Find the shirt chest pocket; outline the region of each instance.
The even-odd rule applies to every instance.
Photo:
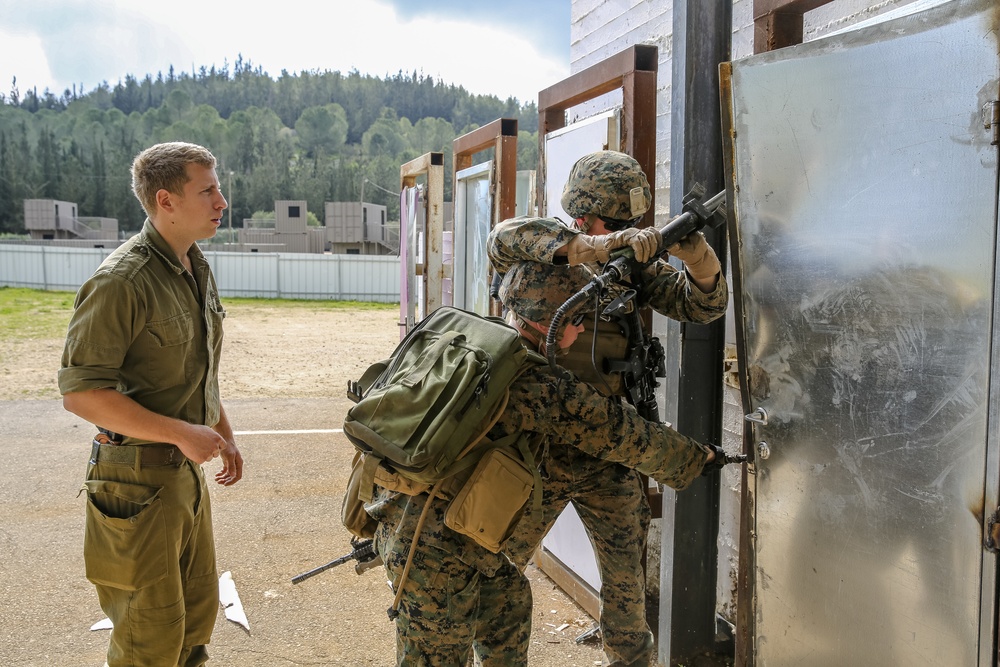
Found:
[[[161,386],[166,385],[180,384],[189,380],[188,371],[191,360],[192,346],[195,334],[194,322],[190,313],[183,313],[169,318],[149,321],[146,325],[146,346],[151,352],[147,367],[148,378],[154,383]]]

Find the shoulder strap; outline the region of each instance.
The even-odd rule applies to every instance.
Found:
[[[392,357],[372,364],[364,373],[360,379],[356,381],[348,381],[347,396],[352,402],[357,403],[362,400],[367,392],[377,379],[383,374],[392,361]]]
[[[363,465],[358,495],[359,500],[366,504],[372,502],[375,479],[375,472],[382,459],[372,453],[368,453],[365,457]]]

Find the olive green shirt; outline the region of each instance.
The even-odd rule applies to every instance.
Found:
[[[194,272],[188,273],[170,247],[147,218],[142,231],[110,254],[77,294],[74,313],[70,322],[58,377],[61,394],[107,388],[117,390],[152,412],[191,423],[212,426],[220,420],[218,367],[222,344],[224,312],[211,268],[196,244],[187,252]],[[142,444],[147,441],[126,437],[123,444]]]

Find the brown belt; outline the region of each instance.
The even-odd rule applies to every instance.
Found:
[[[128,446],[103,443],[95,439],[92,445],[90,464],[95,464],[136,467],[148,467],[179,466],[187,459],[175,445]]]

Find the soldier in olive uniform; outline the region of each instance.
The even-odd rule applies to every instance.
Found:
[[[376,486],[375,498],[365,509],[379,523],[375,535],[376,547],[399,598],[396,622],[398,666],[464,667],[473,651],[483,667],[526,665],[531,623],[531,594],[527,579],[502,553],[494,553],[446,526],[444,516],[450,497],[434,497],[424,518],[417,547],[405,579],[403,572],[421,516],[430,496],[427,492],[413,495]],[[716,458],[716,450],[683,436],[667,426],[642,419],[632,407],[617,398],[606,397],[570,375],[568,379],[555,376],[548,365],[533,365],[511,385],[507,407],[488,435],[492,441],[517,432],[526,432],[533,441],[536,460],[544,461],[546,453],[572,449],[635,468],[676,489],[683,489]],[[586,269],[526,262],[510,268],[499,291],[510,313],[508,321],[520,331],[528,349],[543,349],[552,312],[574,293],[588,274]],[[577,321],[587,306],[581,305],[569,312],[556,340],[562,349],[570,346],[583,327]]]
[[[87,577],[96,587],[101,607],[114,624],[107,655],[108,666],[191,667],[204,664],[219,605],[218,580],[208,487],[201,465],[220,456],[223,466],[214,481],[228,487],[242,478],[243,460],[220,400],[218,374],[224,313],[212,271],[195,242],[215,235],[227,203],[219,188],[214,155],[201,146],[173,141],[141,151],[132,164],[132,188],[148,215],[142,231],[111,253],[77,294],[58,377],[65,408],[102,429],[92,444],[85,485],[87,499],[84,556]]]
[[[609,665],[645,667],[652,662],[653,638],[646,619],[643,559],[651,515],[642,478],[633,470],[609,460],[601,460],[574,448],[553,449],[543,465],[544,513],[522,521],[504,549],[522,571],[542,539],[568,503],[572,503],[587,530],[597,558],[601,580],[601,633]],[[504,275],[516,262],[532,261],[590,267],[596,273],[615,248],[631,247],[638,262],[645,263],[660,249],[661,236],[655,228],[634,229],[652,202],[648,182],[637,162],[625,153],[601,151],[581,157],[572,169],[562,195],[562,207],[576,219],[572,227],[557,219],[521,217],[500,222],[488,237],[488,252],[495,271]],[[685,271],[679,271],[661,258],[645,265],[631,286],[639,291],[635,307],[647,306],[666,316],[683,322],[708,323],[722,316],[727,308],[728,288],[715,253],[699,231],[667,250],[685,263]],[[606,395],[624,395],[621,376],[600,371],[603,359],[626,359],[628,342],[615,322],[598,322],[596,346],[592,318],[587,318],[587,328],[570,354],[558,362]],[[602,307],[630,286],[612,284]],[[597,369],[591,355],[595,349]]]

